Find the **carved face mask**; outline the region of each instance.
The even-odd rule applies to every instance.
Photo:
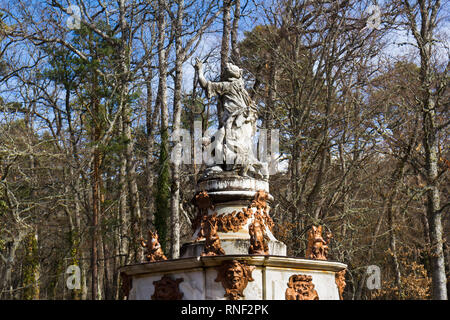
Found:
[[[244,276],[244,272],[242,268],[236,265],[232,267],[232,268],[228,270],[226,274],[227,280],[230,285],[230,287],[236,289],[240,287]]]

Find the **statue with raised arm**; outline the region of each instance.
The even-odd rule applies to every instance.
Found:
[[[206,176],[214,172],[233,171],[242,176],[251,176],[255,178],[268,179],[268,174],[267,163],[262,163],[256,158],[253,148],[253,141],[256,131],[257,110],[255,104],[250,97],[244,86],[244,82],[242,78],[242,69],[230,63],[227,63],[224,72],[224,80],[219,82],[207,81],[203,73],[203,64],[197,57],[195,67],[198,74],[198,78],[200,85],[206,92],[208,99],[217,95],[222,103],[223,109],[222,120],[223,126],[213,135],[214,139],[210,137],[203,138],[202,142],[205,147],[213,148],[215,153],[214,160],[208,163],[205,172]]]

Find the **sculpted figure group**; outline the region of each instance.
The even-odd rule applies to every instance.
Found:
[[[320,300],[316,290],[313,288],[315,287],[312,281],[312,277],[307,275],[303,275],[294,275],[290,276],[287,289],[285,295],[286,300]]]
[[[260,254],[265,255],[269,254],[268,245],[268,238],[266,234],[266,225],[273,226],[273,222],[268,214],[266,201],[268,196],[266,192],[260,190],[255,194],[255,198],[247,208],[242,208],[242,211],[218,215],[215,213],[208,215],[207,208],[214,209],[214,205],[210,202],[209,197],[206,191],[201,192],[194,198],[199,209],[199,213],[193,223],[196,229],[200,225],[196,241],[205,240],[205,248],[202,254],[204,256],[224,255],[225,253],[221,246],[220,240],[217,232],[236,232],[243,228],[247,221],[252,218],[252,221],[248,227],[250,238],[249,254]],[[257,208],[254,213],[252,208]]]
[[[195,67],[200,85],[206,92],[208,99],[218,95],[222,113],[219,129],[214,135],[202,139],[202,146],[214,153],[214,161],[208,163],[203,178],[218,174],[224,171],[232,172],[231,176],[242,176],[268,181],[268,164],[259,161],[254,154],[253,143],[256,130],[257,112],[255,104],[244,87],[243,70],[230,63],[226,63],[221,82],[206,81],[203,71],[203,63],[196,58]],[[192,224],[193,229],[198,231],[196,241],[205,241],[202,256],[219,256],[226,254],[221,245],[219,233],[236,232],[247,226],[250,239],[248,253],[258,255],[269,255],[269,243],[268,231],[272,232],[274,224],[268,213],[268,193],[260,189],[248,207],[228,213],[216,214],[213,202],[206,191],[199,192],[194,198],[198,213]],[[255,267],[239,260],[225,260],[217,269],[216,282],[220,282],[225,290],[225,297],[231,300],[237,300],[244,297],[244,291],[250,281],[254,281],[252,274]],[[290,276],[285,293],[285,300],[318,300],[319,296],[312,281],[312,277],[304,274],[295,274]],[[331,233],[326,234],[326,240],[322,236],[323,226],[312,226],[308,233],[308,243],[306,253],[307,259],[327,260]],[[184,278],[175,279],[165,274],[159,281],[154,281],[154,294],[150,297],[154,300],[176,300],[184,298],[180,289],[180,284]],[[148,240],[140,239],[141,246],[146,249],[145,259],[150,262],[167,260],[159,242],[158,233],[148,230]],[[345,270],[337,273],[335,278],[341,300],[345,284]],[[123,274],[124,293],[127,297],[132,287],[131,278]]]
[[[159,237],[156,231],[154,232],[153,233],[150,229],[148,232],[148,240],[141,239],[141,246],[147,249],[146,254],[146,259],[148,262],[152,262],[164,260],[167,260],[166,256],[164,255],[163,251],[159,242]]]
[[[205,77],[203,71],[203,63],[198,59],[196,59],[195,69],[197,73],[200,85],[206,92],[208,99],[218,95],[223,111],[221,121],[222,125],[212,137],[205,137],[202,142],[205,147],[214,152],[215,159],[208,163],[203,176],[225,171],[232,171],[241,176],[247,176],[267,180],[268,178],[268,164],[259,161],[256,157],[253,150],[253,138],[256,132],[257,111],[255,103],[253,102],[244,86],[243,75],[243,70],[231,63],[226,63],[223,75],[223,81],[216,82],[208,81]]]
[[[308,233],[308,243],[306,253],[306,258],[318,260],[327,260],[329,248],[328,245],[332,236],[332,233],[327,233],[327,241],[322,236],[322,226],[312,226]]]

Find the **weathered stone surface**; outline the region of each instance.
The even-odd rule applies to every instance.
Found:
[[[317,293],[320,300],[339,300],[339,291],[335,282],[335,272],[323,271],[317,268],[319,270],[306,270],[299,268],[281,268],[266,267],[266,281],[267,287],[266,291],[267,295],[266,299],[271,300],[286,300],[286,294],[287,284],[292,275],[301,274],[307,275],[312,277],[312,281],[314,285],[314,289]]]
[[[183,295],[182,299],[204,300],[205,284],[203,273],[200,271],[193,270],[189,272],[182,272],[171,274],[174,279],[184,279],[179,285],[179,290]],[[151,298],[155,293],[155,286],[154,282],[160,281],[165,272],[158,273],[149,275],[143,274],[133,277],[133,280],[135,285],[131,291],[130,290],[129,300],[151,300]],[[185,297],[186,293],[188,293],[188,297]]]
[[[217,268],[226,261],[237,260],[254,267],[252,274],[253,281],[248,281],[247,285],[243,291],[243,296],[239,300],[259,300],[263,299],[270,300],[276,299],[284,300],[290,276],[300,274],[310,276],[320,300],[339,300],[339,292],[335,279],[335,274],[346,268],[346,265],[338,262],[283,257],[243,255],[200,257],[193,258],[170,260],[126,266],[119,270],[132,279],[133,285],[129,295],[129,300],[149,300],[154,293],[154,286],[153,282],[161,279],[163,275],[168,274],[174,279],[184,279],[179,285],[179,290],[183,294],[182,299],[195,300],[212,299],[216,300],[227,299],[225,290],[221,282],[216,281],[218,274]]]
[[[242,298],[245,298],[244,291],[249,283],[255,281],[252,276],[255,266],[248,265],[245,261],[241,261],[234,259],[232,260],[227,260],[222,262],[222,264],[216,267],[217,275],[215,282],[221,282],[223,287],[225,290],[225,297],[229,300],[238,300]]]
[[[221,238],[221,246],[224,251],[226,255],[231,255],[248,254],[250,243],[249,239],[225,239]],[[193,257],[200,256],[204,250],[205,240],[200,240],[202,241],[186,243],[181,247],[180,254],[180,258],[188,258]],[[286,245],[278,240],[270,240],[267,242],[268,250],[270,255],[279,256],[286,256]]]
[[[228,62],[222,74],[224,82],[212,82],[205,79],[203,72],[203,65],[201,61],[197,60],[195,66],[198,75],[198,79],[201,87],[207,92],[208,99],[216,95],[221,99],[223,110],[221,121],[222,124],[216,132],[209,137],[205,137],[201,140],[204,147],[204,153],[211,155],[206,160],[207,167],[203,174],[204,177],[214,176],[221,172],[232,172],[238,176],[258,178],[268,181],[268,163],[259,161],[254,152],[253,141],[256,131],[257,112],[256,105],[252,100],[245,88],[242,76],[243,74],[242,69]],[[214,150],[214,158],[212,155]]]
[[[163,251],[159,242],[159,237],[156,231],[152,232],[151,230],[148,230],[148,240],[141,239],[140,241],[143,248],[146,248],[146,252],[145,257],[148,262],[153,262],[163,260],[167,260],[166,256],[165,256]]]
[[[211,177],[202,179],[199,180],[196,187],[196,192],[200,192],[204,190],[209,193],[213,192],[228,191],[252,191],[251,198],[255,197],[254,196],[254,192],[258,190],[262,190],[269,193],[269,185],[267,181],[261,180],[246,177],[242,177],[232,174],[228,174],[225,173],[221,174],[217,174]]]

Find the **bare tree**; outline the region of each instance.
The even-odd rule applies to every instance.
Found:
[[[413,35],[415,40],[415,45],[418,49],[420,56],[420,87],[416,94],[417,104],[417,110],[422,116],[423,145],[425,157],[424,172],[426,184],[426,208],[431,246],[432,277],[433,281],[432,289],[433,299],[444,300],[448,299],[447,292],[444,254],[443,249],[442,214],[445,207],[441,207],[440,199],[438,163],[439,159],[438,142],[438,132],[450,123],[439,123],[438,113],[441,109],[441,98],[447,89],[447,83],[446,79],[439,80],[436,86],[436,76],[432,65],[436,32],[439,22],[438,14],[441,7],[441,1],[422,0],[414,1],[404,0],[398,2],[404,10],[405,26]]]

